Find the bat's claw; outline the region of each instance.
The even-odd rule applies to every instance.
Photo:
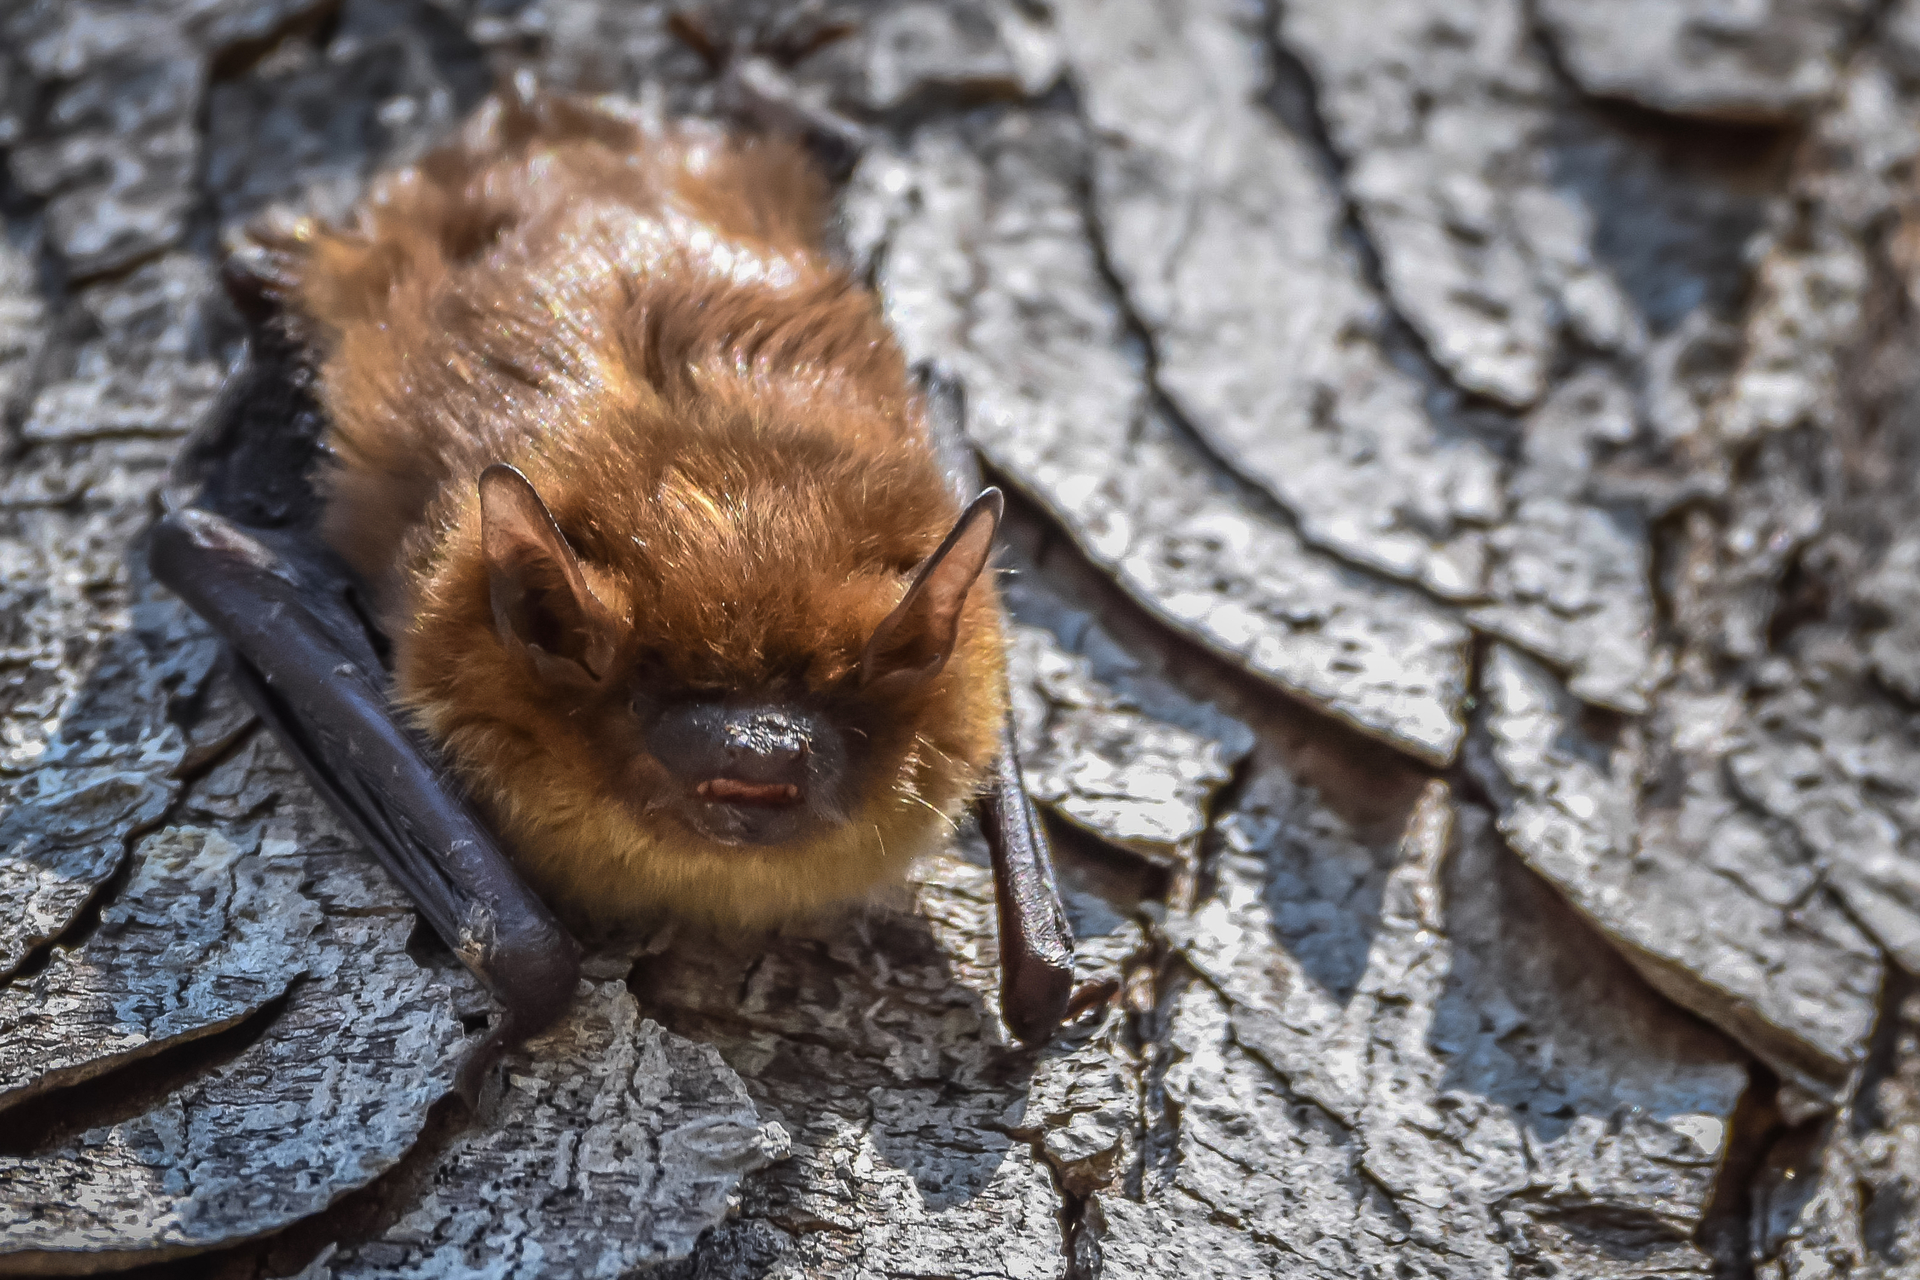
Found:
[[[454,1091],[475,1115],[481,1110],[490,1073],[506,1054],[520,1047],[529,1039],[550,1027],[567,1008],[571,998],[571,991],[568,997],[536,1009],[524,1003],[509,1006],[495,1022],[483,1040],[472,1048],[460,1065],[455,1076]]]
[[[1093,1010],[1110,1003],[1123,989],[1119,978],[1109,976],[1084,982],[1074,989],[1064,1012],[1063,1021],[1072,1022]]]
[[[238,244],[234,245],[221,267],[221,282],[230,298],[250,324],[258,326],[281,315],[300,288],[316,225],[312,219],[275,206],[249,222]]]
[[[720,80],[720,102],[724,109],[770,132],[793,135],[803,140],[822,168],[837,180],[849,174],[869,144],[868,129],[820,102],[809,98],[777,64],[764,56],[752,56],[732,62]]]
[[[488,1077],[492,1069],[514,1042],[503,1037],[500,1029],[496,1028],[469,1052],[458,1068],[454,1082],[453,1091],[461,1100],[470,1114],[480,1114]]]
[[[769,31],[748,30],[727,38],[720,37],[702,14],[680,10],[669,17],[669,30],[705,61],[717,80],[720,109],[762,130],[801,138],[827,173],[836,179],[845,178],[870,143],[867,129],[801,88],[788,73],[793,66],[820,49],[854,32],[855,24],[810,16]]]
[[[668,30],[701,57],[716,76],[724,72],[729,63],[748,53],[766,57],[784,69],[790,69],[816,52],[855,33],[858,24],[824,14],[790,11],[771,24],[714,23],[706,13],[684,8],[670,13],[667,20]]]

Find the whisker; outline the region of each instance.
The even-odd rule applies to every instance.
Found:
[[[902,793],[909,799],[934,813],[946,826],[950,833],[957,834],[960,826],[951,818],[913,790],[909,789]]]

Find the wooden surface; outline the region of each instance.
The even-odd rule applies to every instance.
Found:
[[[1920,494],[1912,160],[1920,150],[1920,3],[1784,0],[1763,7],[1494,0],[960,0],[836,6],[856,26],[788,71],[797,91],[865,128],[834,235],[911,352],[961,380],[974,444],[1015,500],[1006,527],[1019,725],[1037,798],[1052,811],[1082,976],[1113,990],[1042,1052],[1009,1046],[999,1022],[990,882],[971,831],[891,898],[762,938],[667,932],[600,950],[568,1019],[493,1071],[474,1114],[450,1090],[492,1007],[248,716],[207,632],[140,567],[165,468],[240,356],[241,327],[215,284],[223,237],[271,205],[337,212],[378,167],[419,152],[512,68],[666,112],[720,110],[721,88],[654,3],[608,0],[40,0],[0,20],[0,1186],[0,1274],[141,1268],[148,1277],[553,1275],[1090,1277],[1104,1275],[1898,1277],[1920,1266]],[[773,49],[776,10],[712,5],[708,28]]]

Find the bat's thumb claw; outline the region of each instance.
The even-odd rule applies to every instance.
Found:
[[[511,1015],[503,1016],[483,1040],[472,1048],[458,1067],[453,1085],[454,1093],[462,1099],[471,1114],[478,1115],[481,1111],[487,1085],[493,1069],[509,1051],[525,1041],[529,1031],[516,1025]]]
[[[473,1049],[459,1067],[454,1082],[454,1092],[461,1100],[470,1114],[478,1114],[481,1109],[481,1097],[485,1087],[488,1071],[501,1055],[501,1049],[490,1037]]]

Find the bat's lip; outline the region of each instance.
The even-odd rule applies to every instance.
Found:
[[[694,791],[700,799],[715,803],[762,808],[786,808],[799,804],[800,790],[798,786],[790,783],[756,783],[725,777],[718,777],[699,782]]]

